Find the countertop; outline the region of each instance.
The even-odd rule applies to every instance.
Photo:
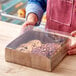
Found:
[[[21,26],[14,24],[9,23],[0,21],[0,76],[76,76],[76,55],[66,56],[63,60],[52,72],[48,72],[44,71],[31,68],[24,66],[22,66],[17,64],[11,63],[5,61],[5,49],[6,45],[20,35]]]

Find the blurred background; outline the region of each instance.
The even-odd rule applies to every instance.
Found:
[[[9,22],[14,24],[22,25],[25,22],[26,19],[26,17],[24,18],[19,17],[18,14],[22,12],[23,13],[20,9],[25,9],[26,7],[28,0],[0,0],[0,19],[1,21]],[[42,25],[45,25],[46,24],[46,13],[44,13],[41,23]],[[20,11],[19,10],[20,10]],[[18,12],[19,11],[19,12]]]

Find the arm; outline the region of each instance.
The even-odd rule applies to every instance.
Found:
[[[34,23],[31,25],[35,25],[37,22],[39,24],[41,20],[42,16],[46,9],[46,4],[45,0],[28,0],[28,5],[27,3],[26,11],[27,21],[25,23],[25,27],[27,22],[28,23],[29,22],[30,23]]]

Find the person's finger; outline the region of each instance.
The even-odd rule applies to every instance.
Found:
[[[76,48],[76,44],[75,44],[71,46],[70,45],[69,50]]]
[[[74,49],[72,49],[68,51],[68,54],[71,55],[76,55],[76,48]]]
[[[27,22],[23,24],[22,28],[24,28],[29,25],[29,22],[25,21]]]
[[[32,22],[30,22],[26,24],[26,26],[30,25],[33,26],[36,24]]]
[[[33,26],[36,24],[33,22],[27,22],[23,25],[23,29],[24,28],[30,25]]]
[[[76,37],[76,31],[74,31],[70,34],[74,37]]]

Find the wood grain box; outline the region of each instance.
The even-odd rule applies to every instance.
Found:
[[[26,43],[31,40],[36,40],[36,39],[41,41],[43,44],[48,43],[53,43],[54,41],[55,40],[51,39],[51,34],[50,34],[43,32],[32,30],[30,31],[28,31],[23,34],[7,45],[5,49],[5,59],[6,61],[22,65],[27,66],[33,68],[39,69],[47,71],[52,71],[61,61],[67,54],[67,50],[68,50],[67,46],[68,46],[67,38],[65,38],[62,42],[61,44],[60,42],[61,47],[57,49],[57,51],[53,54],[55,55],[51,55],[49,58],[45,56],[37,55],[32,53],[26,52],[22,52],[15,49],[20,45],[24,43]]]

